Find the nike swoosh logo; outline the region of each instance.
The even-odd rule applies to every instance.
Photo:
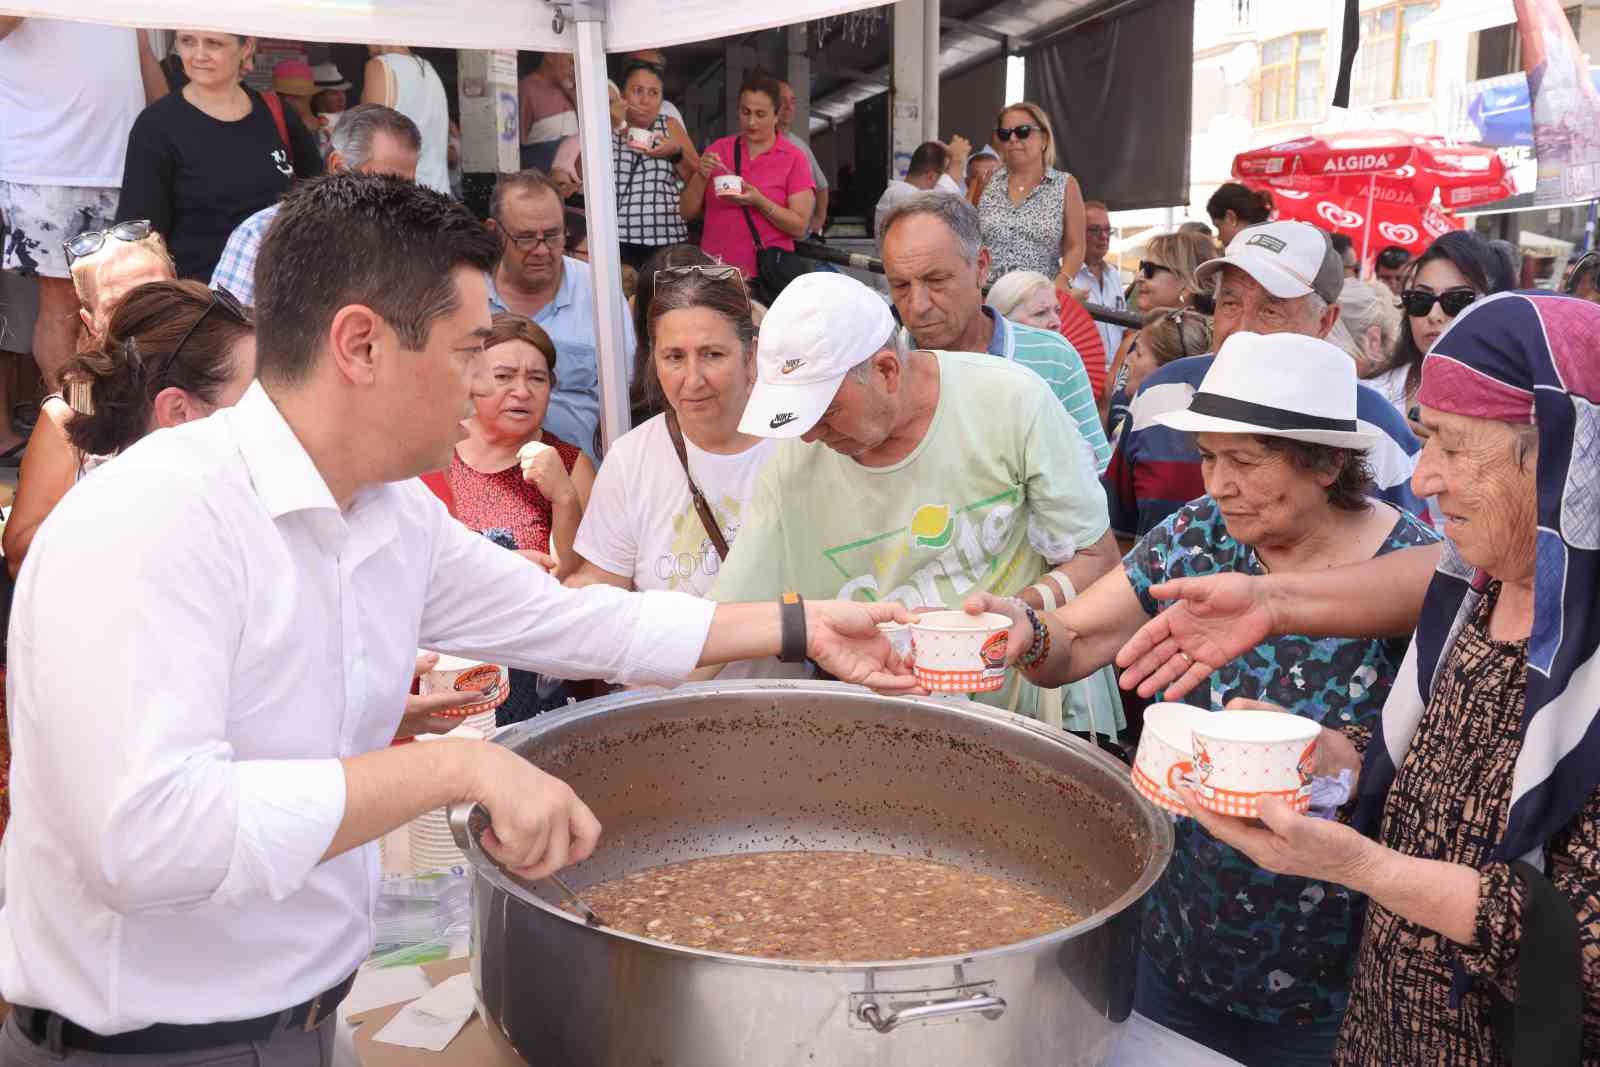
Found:
[[[773,417],[769,424],[770,428],[777,429],[795,420],[798,417],[792,413],[781,413]]]

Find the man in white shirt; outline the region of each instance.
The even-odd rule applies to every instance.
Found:
[[[885,222],[892,211],[903,202],[923,192],[936,192],[963,198],[965,192],[961,184],[970,151],[970,143],[958,135],[949,146],[937,141],[923,142],[912,154],[905,179],[891,179],[876,205],[874,215],[874,231],[881,253]]]
[[[1072,280],[1073,294],[1080,299],[1118,311],[1127,311],[1125,287],[1119,269],[1106,261],[1111,233],[1108,210],[1104,202],[1088,201],[1084,204],[1086,245],[1084,264]],[[1124,333],[1124,327],[1097,321],[1096,326],[1105,345],[1107,368],[1113,362]]]
[[[11,818],[0,921],[0,995],[14,1006],[0,1039],[0,1063],[103,1064],[138,1054],[140,1065],[254,1062],[293,1065],[330,1063],[334,1012],[371,947],[378,837],[441,805],[477,801],[490,815],[483,847],[516,876],[535,880],[591,854],[601,827],[572,790],[499,745],[458,739],[390,748],[417,646],[562,676],[674,685],[698,665],[772,655],[812,656],[840,677],[895,692],[915,684],[875,626],[900,612],[887,605],[823,603],[716,605],[677,593],[563,588],[539,567],[467,530],[414,477],[447,461],[469,408],[469,384],[489,329],[485,276],[499,248],[470,212],[445,196],[395,178],[342,174],[303,184],[288,196],[260,251],[256,312],[260,378],[235,409],[146,439],[73,488],[40,529],[14,598],[10,647]]]
[[[0,16],[0,214],[6,226],[0,269],[37,279],[39,304],[32,337],[33,357],[46,384],[55,389],[59,372],[74,353],[79,309],[62,243],[83,232],[108,228],[116,217],[128,132],[143,106],[166,92],[165,78],[142,35],[132,29],[17,16]],[[10,425],[9,374],[0,374],[0,451],[19,443]]]
[[[829,205],[830,185],[827,177],[810,146],[808,138],[797,135],[793,129],[796,111],[797,98],[791,85],[785,81],[779,81],[780,95],[778,115],[778,128],[788,140],[805,154],[810,166],[815,189],[815,197],[813,211],[809,226],[809,233],[820,235],[825,229]]]

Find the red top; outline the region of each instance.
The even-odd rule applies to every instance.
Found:
[[[807,156],[779,131],[773,145],[753,159],[745,145],[740,162],[739,175],[780,206],[786,207],[791,194],[815,188]],[[705,191],[702,250],[728,264],[738,266],[748,278],[757,274],[757,254],[742,207],[718,196],[712,179]],[[758,211],[749,208],[749,214],[764,247],[793,251],[795,239],[779,229]],[[716,153],[727,168],[716,174],[733,174],[735,167],[735,135],[714,141],[706,150]]]
[[[454,515],[467,527],[477,532],[497,528],[511,531],[518,549],[549,552],[552,526],[552,504],[538,489],[523,478],[521,466],[517,463],[495,474],[484,474],[468,466],[457,453],[452,460],[448,475],[449,485],[455,499]],[[577,447],[541,430],[540,441],[557,449],[566,471],[571,472],[581,452]]]

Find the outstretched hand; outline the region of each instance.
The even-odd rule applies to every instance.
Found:
[[[1216,814],[1200,806],[1193,790],[1181,786],[1177,791],[1192,815],[1212,836],[1248,855],[1257,865],[1270,872],[1326,881],[1361,890],[1374,864],[1378,862],[1382,847],[1346,824],[1297,813],[1279,797],[1263,797],[1258,800],[1259,822]]]
[[[1273,632],[1273,620],[1259,581],[1242,573],[1178,579],[1150,587],[1153,599],[1175,601],[1138,630],[1118,652],[1115,663],[1122,669],[1120,685],[1147,698],[1163,690],[1168,701],[1180,698],[1206,679],[1210,673],[1255,647]]]
[[[923,693],[907,662],[895,652],[889,639],[877,628],[880,622],[910,623],[914,616],[902,605],[891,601],[871,602],[835,601],[806,601],[807,655],[840,681],[862,685],[882,693],[904,695]]]

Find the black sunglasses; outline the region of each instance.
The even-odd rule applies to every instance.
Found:
[[[1138,265],[1138,273],[1146,280],[1152,280],[1158,272],[1177,274],[1172,268],[1149,261],[1141,260]]]
[[[247,326],[251,324],[249,313],[233,294],[227,288],[217,287],[210,291],[210,301],[205,309],[184,333],[177,344],[164,360],[159,370],[150,381],[159,384],[170,371],[184,347],[213,310],[220,308],[227,315],[238,323]]]
[[[1039,127],[1026,123],[1011,127],[997,127],[995,131],[996,137],[1003,142],[1011,141],[1013,135],[1020,140],[1027,140]]]
[[[1436,294],[1427,290],[1407,289],[1401,293],[1399,306],[1411,317],[1426,317],[1437,302],[1447,317],[1454,318],[1479,299],[1479,294],[1469,287],[1455,287]]]
[[[69,265],[77,260],[94,254],[103,248],[108,238],[130,243],[143,240],[149,237],[153,231],[151,220],[131,220],[100,230],[84,232],[64,242],[62,247]]]

